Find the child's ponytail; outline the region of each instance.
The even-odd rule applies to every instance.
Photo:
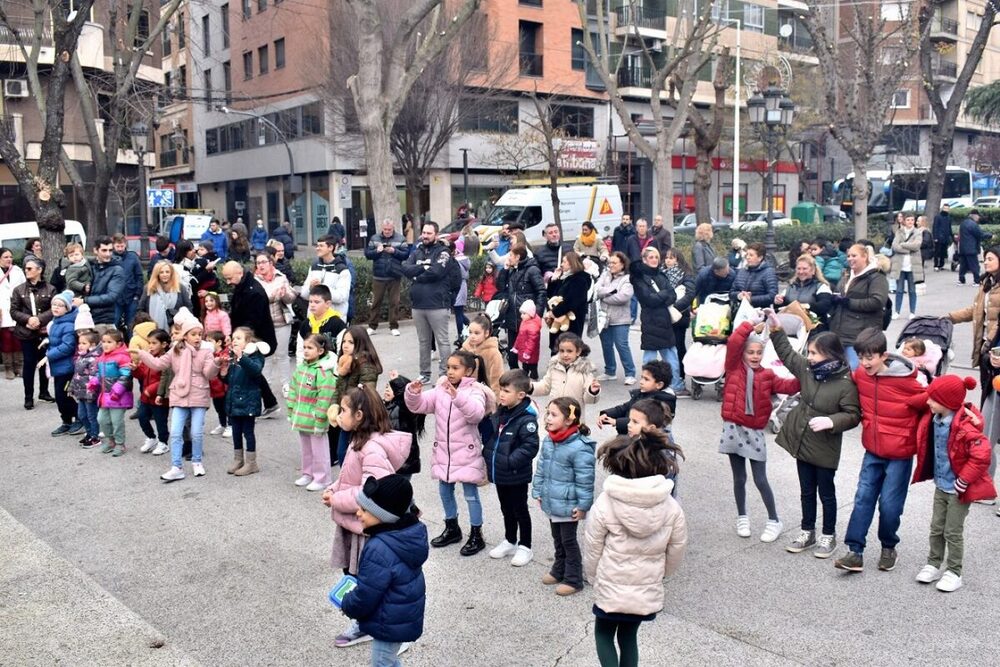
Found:
[[[590,436],[590,430],[588,426],[581,422],[582,409],[579,402],[575,399],[570,397],[559,397],[550,401],[549,406],[555,406],[566,421],[569,426],[577,426],[579,433],[584,436]]]
[[[588,357],[591,351],[590,347],[586,344],[580,336],[572,332],[564,332],[558,336],[556,343],[556,347],[565,342],[572,344],[577,349],[579,356],[584,358]]]
[[[366,385],[360,385],[349,388],[341,397],[341,411],[346,410],[352,412],[360,411],[364,417],[351,433],[351,446],[355,451],[359,451],[374,433],[386,433],[392,430],[389,415],[381,398],[376,395],[375,391]]]

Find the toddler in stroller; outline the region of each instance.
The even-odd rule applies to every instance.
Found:
[[[698,307],[692,319],[692,345],[688,348],[683,360],[685,374],[691,381],[691,399],[700,400],[705,386],[715,385],[716,399],[721,401],[725,370],[726,342],[731,330],[731,310],[728,294],[710,294]]]
[[[920,379],[929,382],[931,378],[946,374],[954,354],[951,348],[953,329],[953,324],[949,319],[926,316],[919,316],[907,322],[897,339],[896,346],[900,354],[909,358],[920,368],[925,370]]]

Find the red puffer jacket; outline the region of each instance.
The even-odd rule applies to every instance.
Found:
[[[744,349],[746,342],[753,330],[753,325],[744,321],[728,339],[725,367],[726,375],[722,405],[722,419],[753,429],[761,429],[766,426],[772,410],[771,395],[776,394],[793,394],[801,390],[797,379],[783,379],[776,376],[772,370],[764,368],[756,369],[754,373],[753,395],[754,415],[746,415],[746,393],[747,367],[743,360]]]
[[[995,486],[988,472],[991,459],[991,445],[982,430],[984,419],[979,410],[971,403],[965,403],[962,409],[955,413],[950,429],[947,449],[951,467],[957,478],[968,487],[958,493],[959,501],[967,504],[977,501],[997,498]],[[932,413],[926,412],[920,421],[917,449],[917,464],[914,471],[912,483],[934,479],[934,437]],[[962,486],[956,480],[956,487]]]
[[[212,399],[221,398],[225,397],[227,392],[227,386],[220,376],[216,376],[209,381],[210,395]],[[214,353],[214,357],[220,362],[220,375],[224,373],[228,368],[229,362],[229,349],[223,346],[223,349]]]
[[[161,372],[152,369],[144,364],[139,363],[133,372],[133,376],[140,381],[141,387],[140,399],[141,403],[149,405],[155,405],[155,400],[158,393],[161,376]],[[163,405],[166,407],[167,403],[165,399]]]
[[[853,378],[857,386],[862,410],[862,444],[866,450],[877,456],[888,459],[908,459],[917,453],[917,428],[919,420],[926,411],[927,396],[923,387],[918,381],[916,371],[910,361],[890,352],[885,370],[870,377],[861,365],[853,372]]]

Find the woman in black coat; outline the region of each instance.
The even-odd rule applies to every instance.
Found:
[[[684,386],[680,374],[680,365],[669,307],[675,304],[676,294],[666,271],[661,264],[659,251],[648,246],[642,253],[641,262],[630,265],[630,278],[636,298],[641,306],[640,319],[642,362],[644,364],[660,357],[670,365],[673,375],[671,386],[676,391],[683,390]]]
[[[575,318],[570,321],[568,331],[576,334],[582,338],[584,330],[588,306],[588,296],[593,280],[584,268],[581,258],[577,253],[571,251],[564,254],[560,266],[553,274],[549,282],[547,291],[549,302],[558,297],[559,302],[547,308],[546,321],[550,321],[548,315],[556,318],[566,316],[572,313]],[[555,353],[556,340],[563,331],[550,335],[550,352]]]
[[[506,266],[498,273],[496,281],[497,291],[493,299],[507,299],[507,308],[502,316],[511,348],[517,336],[521,321],[520,308],[525,301],[531,300],[538,310],[544,307],[546,293],[541,272],[534,259],[528,257],[525,245],[514,245],[505,257]],[[507,351],[509,368],[518,368],[518,357],[516,353]]]
[[[677,321],[673,321],[673,314],[671,318],[681,379],[683,379],[683,362],[686,352],[686,336],[690,323],[690,308],[695,296],[695,287],[694,274],[682,253],[675,248],[664,251],[664,267],[671,284],[675,291],[676,300],[673,306],[681,316]],[[684,391],[682,386],[678,391]]]

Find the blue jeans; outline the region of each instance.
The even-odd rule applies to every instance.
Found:
[[[390,642],[374,639],[372,640],[371,662],[371,667],[397,667],[401,665],[397,655],[401,646],[401,642]]]
[[[637,298],[633,296],[630,302],[630,315],[632,323],[634,323],[637,317],[638,311],[638,302]]]
[[[886,459],[866,451],[863,460],[853,507],[844,542],[854,553],[863,554],[866,544],[866,537],[874,515],[877,500],[879,513],[878,538],[883,548],[893,548],[900,542],[897,534],[907,494],[912,468],[912,459]]]
[[[192,443],[192,452],[191,459],[192,463],[201,463],[203,453],[203,438],[205,418],[208,407],[182,407],[174,406],[171,413],[170,428],[170,443],[172,462],[173,467],[181,468],[183,464],[182,454],[183,448],[183,429],[190,419],[190,435]]]
[[[82,400],[77,403],[78,408],[77,410],[78,420],[85,425],[87,436],[93,439],[98,437],[100,431],[97,419],[98,407],[95,401],[88,401]]]
[[[626,377],[635,377],[636,371],[629,343],[629,324],[620,324],[607,326],[600,334],[600,338],[604,361],[604,373],[610,376],[614,376],[617,370],[617,366],[614,352],[616,348],[621,360]]]
[[[845,346],[845,355],[848,362],[852,371],[856,370],[860,363],[860,360],[855,350],[853,345],[851,346]]]
[[[901,271],[897,280],[895,298],[895,312],[900,313],[902,306],[904,285],[908,285],[907,289],[909,296],[909,307],[911,315],[915,313],[917,301],[916,285],[914,281],[914,276],[912,271]]]
[[[342,430],[338,430],[337,456],[336,460],[342,467],[344,462],[348,448],[350,444],[351,434]]]
[[[462,482],[463,492],[468,508],[470,516],[470,526],[482,526],[483,521],[482,508],[477,485],[470,483]],[[454,494],[456,483],[439,481],[439,493],[446,519],[458,519],[458,509]]]
[[[685,389],[683,378],[681,377],[680,364],[676,347],[671,347],[658,350],[643,350],[642,359],[643,364],[656,360],[658,357],[669,364],[672,372],[671,388],[676,392]]]

